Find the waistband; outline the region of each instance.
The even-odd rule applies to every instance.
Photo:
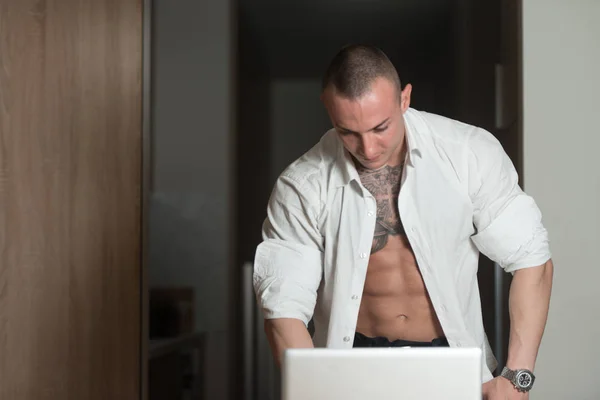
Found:
[[[436,338],[431,341],[427,342],[412,341],[400,339],[392,341],[384,337],[369,337],[357,332],[355,334],[353,347],[429,347],[449,347],[449,343],[445,337]]]

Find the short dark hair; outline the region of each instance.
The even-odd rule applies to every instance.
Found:
[[[384,77],[396,85],[399,95],[401,91],[401,83],[397,70],[384,52],[380,49],[371,45],[359,44],[353,44],[344,47],[337,53],[331,61],[324,75],[322,82],[322,91],[331,86],[342,96],[351,99],[357,99],[368,92],[372,83],[378,78]]]

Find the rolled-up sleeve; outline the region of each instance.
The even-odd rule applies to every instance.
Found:
[[[511,161],[496,138],[487,131],[476,129],[470,137],[468,160],[470,194],[472,199],[476,234],[471,238],[480,251],[507,271],[513,273],[517,270],[544,264],[551,256],[549,245],[548,234],[542,223],[542,215],[534,199],[523,192],[518,183],[518,175]]]
[[[254,264],[253,283],[258,302],[266,319],[285,318],[297,318],[307,324],[312,317],[316,303],[317,291],[321,281],[323,260],[322,239],[318,227],[318,218],[320,207],[320,201],[317,193],[306,181],[303,185],[291,177],[282,175],[277,181],[270,199],[267,211],[267,217],[263,225],[263,240],[257,248]]]

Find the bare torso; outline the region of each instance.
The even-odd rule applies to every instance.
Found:
[[[435,338],[443,336],[443,331],[433,308],[414,255],[406,236],[399,215],[397,202],[402,174],[402,165],[394,167],[387,166],[375,171],[359,169],[359,174],[364,185],[377,200],[377,221],[356,330],[367,336],[383,336],[390,340],[401,339],[416,341],[430,341]]]

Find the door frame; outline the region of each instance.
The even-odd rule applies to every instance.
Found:
[[[150,195],[152,188],[152,161],[153,157],[151,115],[152,103],[151,80],[151,65],[152,55],[151,51],[152,35],[152,0],[142,0],[142,58],[142,150],[141,203],[141,243],[140,256],[141,260],[140,277],[140,290],[141,294],[140,313],[140,363],[139,367],[140,375],[140,400],[147,400],[149,396],[148,374],[149,350],[149,295],[147,270],[148,272],[148,248]]]

